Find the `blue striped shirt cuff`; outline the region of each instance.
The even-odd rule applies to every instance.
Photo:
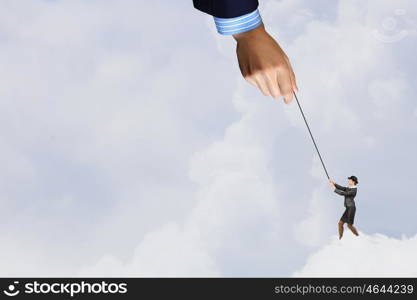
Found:
[[[215,24],[218,32],[223,35],[231,35],[245,32],[254,29],[262,24],[262,19],[259,13],[258,9],[252,12],[238,17],[232,18],[220,18],[214,17]]]

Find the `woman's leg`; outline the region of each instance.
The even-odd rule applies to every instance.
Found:
[[[349,224],[347,225],[350,230],[357,236],[359,235],[356,229],[353,225],[354,224]]]
[[[340,220],[338,223],[339,237],[339,239],[342,239],[344,228],[344,222]]]
[[[347,214],[348,216],[348,228],[357,236],[359,235],[356,229],[353,225],[356,209],[356,207],[350,207]]]

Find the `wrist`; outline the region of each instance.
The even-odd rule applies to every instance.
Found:
[[[255,38],[255,37],[259,37],[261,35],[267,34],[267,33],[263,24],[262,24],[257,27],[249,31],[244,32],[236,34],[233,34],[233,38],[238,42]]]

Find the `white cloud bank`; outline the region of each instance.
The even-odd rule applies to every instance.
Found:
[[[4,74],[0,102],[4,117],[0,140],[3,167],[0,176],[1,227],[0,270],[2,276],[73,276],[286,276],[301,268],[309,254],[321,248],[334,233],[342,202],[330,193],[297,108],[264,98],[240,78],[231,48],[226,60],[215,51],[214,42],[200,21],[203,16],[192,9],[190,2],[156,2],[148,5],[149,13],[138,18],[143,4],[136,1],[31,1],[31,8],[15,1],[1,2],[0,37],[7,41],[7,47],[1,47],[0,64]],[[392,171],[398,166],[409,166],[396,172],[400,185],[413,186],[416,143],[405,134],[415,134],[414,101],[411,96],[414,77],[406,72],[406,65],[389,46],[371,36],[376,23],[393,10],[377,1],[366,3],[352,0],[335,2],[330,13],[314,1],[269,1],[264,13],[265,21],[293,60],[301,88],[300,98],[320,144],[335,177],[343,179],[350,170],[359,170],[363,183],[358,202],[358,229],[375,227],[373,232],[396,226],[396,234],[408,226],[415,231],[415,222],[407,214],[414,215],[416,203],[413,191],[403,188],[398,196],[394,181],[382,192],[379,185],[385,179],[380,167]],[[391,214],[390,205],[404,209],[391,224],[380,223],[384,218],[361,218],[366,214],[371,214],[375,205]],[[351,241],[347,231],[344,243],[355,249],[366,236]],[[235,96],[231,96],[235,77],[240,81]],[[409,15],[413,15],[410,2],[402,1]],[[217,42],[234,42],[216,34]],[[375,253],[384,249],[379,237]],[[350,143],[344,143],[343,136],[354,136]],[[395,47],[407,49],[400,40]],[[406,99],[393,109],[389,100],[397,104]],[[397,244],[410,244],[406,239]]]
[[[417,234],[411,237],[402,237],[401,239],[391,238],[382,234],[367,235],[359,231],[360,237],[354,236],[348,229],[344,234],[343,238],[340,242],[337,236],[333,236],[330,242],[317,251],[308,258],[304,267],[292,275],[295,277],[417,277]]]

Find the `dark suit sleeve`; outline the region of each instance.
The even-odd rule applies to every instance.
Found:
[[[346,191],[347,188],[343,186],[339,185],[336,183],[335,184],[336,189],[343,190],[341,191]]]
[[[193,0],[194,7],[199,10],[218,18],[232,18],[241,16],[250,13],[254,11],[258,8],[258,0]]]
[[[352,189],[342,190],[336,188],[334,191],[336,193],[343,196],[349,196],[353,197],[356,196],[357,191],[356,189]]]

